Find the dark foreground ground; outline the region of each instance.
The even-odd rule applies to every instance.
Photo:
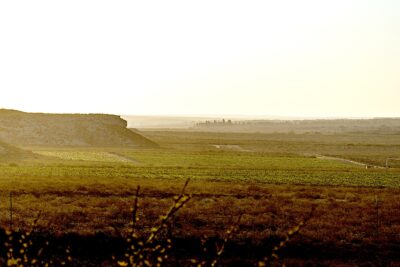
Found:
[[[0,252],[3,259],[28,259],[30,266],[58,265],[81,266],[122,266],[133,241],[146,241],[168,211],[176,202],[175,196],[179,195],[187,178],[191,179],[185,191],[191,199],[178,211],[169,216],[152,244],[168,249],[163,254],[163,266],[191,266],[195,260],[206,260],[205,267],[218,259],[217,266],[257,266],[260,261],[274,253],[274,248],[284,241],[283,247],[277,250],[275,264],[293,266],[400,266],[400,168],[364,168],[359,165],[328,159],[317,158],[315,154],[344,158],[382,167],[387,157],[395,155],[400,142],[400,138],[395,136],[345,135],[318,136],[287,134],[253,135],[159,132],[147,132],[146,136],[161,145],[160,149],[142,150],[119,148],[54,148],[34,147],[29,149],[36,153],[54,157],[45,161],[19,162],[3,162],[0,171],[0,222],[3,228],[10,228],[11,222],[14,233],[0,232]],[[137,185],[141,186],[138,202],[136,230],[139,239],[129,240]],[[158,251],[153,259],[155,264],[158,260]],[[10,191],[12,195],[12,208],[10,208]],[[7,255],[11,247],[13,253]],[[34,258],[37,265],[31,264]]]

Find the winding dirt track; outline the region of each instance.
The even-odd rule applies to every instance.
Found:
[[[213,147],[217,148],[217,149],[230,151],[247,152],[252,152],[251,150],[245,149],[238,145],[213,145]]]
[[[141,164],[140,163],[139,161],[127,156],[125,156],[115,152],[109,152],[108,154],[114,157],[115,158],[120,160],[124,162],[128,162],[137,164]]]
[[[372,168],[385,169],[385,168],[381,166],[373,165],[361,162],[356,161],[343,158],[328,156],[321,155],[317,154],[316,157],[316,158],[326,160],[332,160],[355,165],[366,168]]]

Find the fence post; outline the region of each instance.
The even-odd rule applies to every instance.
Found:
[[[10,231],[12,231],[13,225],[13,196],[12,192],[10,192],[9,197],[9,211],[10,219],[9,223]]]
[[[376,214],[376,233],[378,237],[379,235],[380,219],[379,208],[379,202],[378,195],[376,195],[375,198]]]

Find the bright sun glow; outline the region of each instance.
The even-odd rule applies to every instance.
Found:
[[[0,1],[0,108],[9,108],[27,111],[58,112],[88,112],[130,114],[225,114],[315,116],[400,116],[400,80],[400,1],[391,0],[285,1],[48,1]]]

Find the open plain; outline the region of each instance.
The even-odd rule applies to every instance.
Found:
[[[380,264],[397,266],[400,262],[400,162],[392,160],[389,168],[385,168],[386,160],[395,157],[400,147],[400,136],[395,134],[344,133],[332,134],[308,133],[219,133],[172,131],[142,131],[142,135],[160,146],[149,148],[105,147],[58,147],[36,146],[22,147],[25,151],[29,150],[36,156],[13,160],[3,160],[0,169],[0,223],[5,228],[30,229],[36,219],[34,234],[38,241],[48,238],[55,247],[71,247],[72,264],[92,266],[117,264],[111,256],[124,254],[125,237],[129,234],[136,189],[140,184],[137,230],[145,237],[174,203],[174,196],[179,195],[186,180],[191,179],[185,191],[192,197],[187,204],[174,214],[167,225],[172,243],[168,265],[191,265],[190,259],[201,258],[202,242],[208,244],[210,257],[215,243],[222,242],[231,226],[237,226],[236,232],[229,236],[218,263],[224,265],[253,266],[272,254],[274,247],[287,238],[289,232],[300,224],[304,224],[277,253],[275,262],[290,265],[371,265]],[[334,159],[341,158],[383,168],[367,168],[363,165]],[[10,201],[12,201],[12,219],[10,215]]]

